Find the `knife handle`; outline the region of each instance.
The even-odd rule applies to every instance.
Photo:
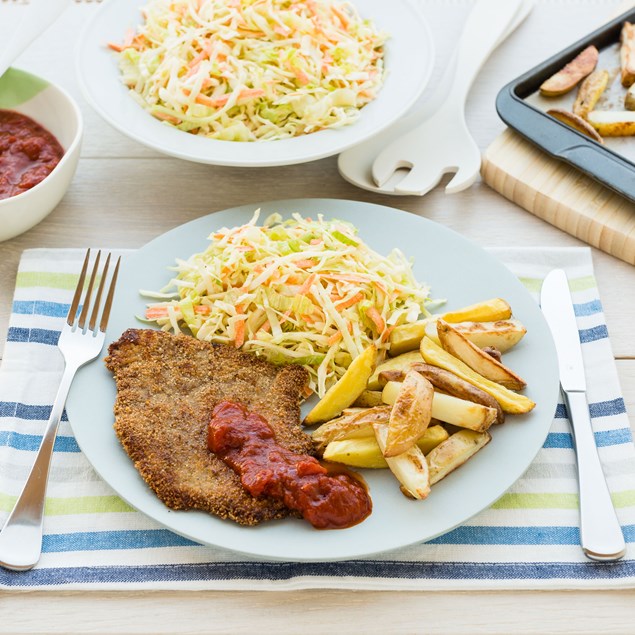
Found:
[[[564,394],[575,441],[576,450],[579,488],[580,528],[580,540],[583,551],[587,557],[593,560],[605,561],[618,560],[624,556],[626,548],[624,539],[600,462],[585,392],[568,392]]]

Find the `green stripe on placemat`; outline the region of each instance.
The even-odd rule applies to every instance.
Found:
[[[121,512],[129,512],[136,511],[116,495],[108,496],[91,496],[68,498],[55,498],[47,497],[45,505],[45,515],[49,516],[64,515]],[[0,510],[10,512],[18,497],[0,493]]]
[[[491,506],[495,509],[576,509],[578,506],[578,495],[571,493],[509,493],[502,496],[497,502]],[[619,492],[613,492],[611,496],[615,506],[619,508],[635,505],[635,490],[626,490]]]
[[[594,276],[585,276],[583,277],[569,279],[569,286],[571,291],[578,292],[588,290],[596,287],[597,283]],[[542,279],[523,277],[519,277],[519,279],[526,288],[531,292],[539,293],[542,285]]]

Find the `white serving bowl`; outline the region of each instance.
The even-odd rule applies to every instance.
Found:
[[[78,106],[68,93],[59,87],[25,71],[11,68],[0,79],[0,109],[14,111],[29,117],[45,128],[57,139],[64,150],[64,155],[52,172],[42,181],[29,190],[15,196],[0,200],[0,242],[12,238],[28,230],[45,218],[57,205],[65,193],[74,175],[79,157],[83,126],[81,113]]]

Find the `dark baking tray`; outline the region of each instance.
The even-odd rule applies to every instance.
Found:
[[[560,69],[586,47],[593,44],[600,50],[619,42],[622,25],[626,21],[635,22],[635,9],[631,9],[615,19],[525,73],[502,88],[496,98],[496,109],[502,120],[510,127],[551,155],[575,167],[619,193],[635,201],[635,164],[626,158],[567,126],[524,100],[535,92],[544,81]]]

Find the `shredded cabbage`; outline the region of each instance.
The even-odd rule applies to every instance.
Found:
[[[331,0],[150,0],[143,9],[144,23],[128,33],[123,44],[111,43],[110,47],[117,51],[122,78],[136,100],[154,116],[182,130],[216,139],[235,141],[271,140],[292,137],[326,128],[335,128],[352,123],[359,116],[359,109],[374,99],[383,82],[383,45],[387,36],[376,30],[371,21],[360,17],[352,5]]]
[[[375,344],[382,355],[388,350],[390,332],[397,325],[416,321],[422,315],[428,316],[429,289],[415,280],[410,263],[397,248],[384,257],[365,245],[352,225],[345,221],[303,218],[297,214],[284,222],[277,213],[258,226],[259,209],[249,223],[230,229],[224,228],[211,235],[209,248],[177,263],[173,270],[178,273],[160,293],[176,290],[179,299],[148,304],[145,317],[166,331],[179,332],[183,326],[201,340],[227,343],[263,356],[273,363],[299,363],[309,371],[311,388],[321,396],[345,371],[353,359],[371,344]]]

